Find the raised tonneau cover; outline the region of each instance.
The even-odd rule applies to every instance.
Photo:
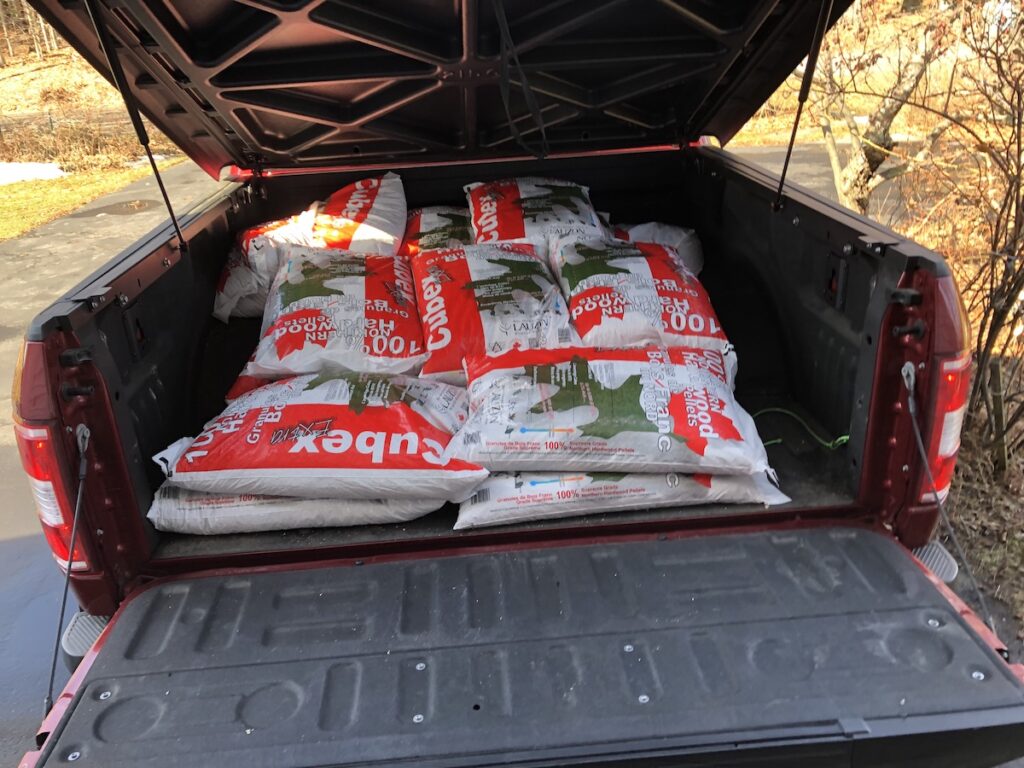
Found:
[[[63,766],[70,752],[80,753],[76,766],[271,766],[390,765],[409,762],[418,766],[620,764],[823,766],[989,766],[1024,751],[1024,687],[1006,664],[971,630],[904,550],[884,536],[858,529],[814,529],[544,548],[409,561],[209,576],[156,583],[123,605],[41,764]]]

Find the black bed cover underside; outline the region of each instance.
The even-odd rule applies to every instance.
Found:
[[[158,584],[124,606],[66,719],[52,739],[45,765],[63,765],[73,751],[80,766],[243,766],[575,764],[582,761],[634,765],[672,756],[671,765],[902,766],[982,766],[1024,752],[1024,690],[1001,659],[978,639],[897,544],[866,530],[824,529],[536,549],[423,560],[195,578]]]
[[[534,149],[539,147],[538,121],[520,87],[524,78],[530,85],[552,152],[593,151],[684,142],[706,133],[728,141],[808,53],[822,0],[555,0],[504,0],[500,4],[520,66],[501,43],[495,0],[243,0],[98,0],[135,96],[148,117],[212,176],[227,164],[277,167],[415,163],[514,157],[527,154],[513,137],[508,115]],[[109,75],[83,0],[29,0],[102,74]],[[835,0],[833,19],[850,5],[850,0]],[[502,82],[509,85],[509,112],[502,101]]]

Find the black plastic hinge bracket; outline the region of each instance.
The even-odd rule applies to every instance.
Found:
[[[891,292],[891,303],[906,307],[913,306],[919,306],[922,302],[922,296],[920,292],[914,289],[900,288]]]
[[[60,388],[61,395],[66,401],[80,396],[87,397],[92,395],[95,391],[95,386],[91,385],[74,385],[67,383],[63,383]]]
[[[83,347],[77,347],[64,350],[59,354],[59,362],[62,367],[76,367],[85,363],[92,361],[92,351]]]
[[[892,327],[892,337],[897,338],[904,336],[911,336],[919,339],[924,336],[926,329],[926,325],[922,320],[918,319],[906,325]]]

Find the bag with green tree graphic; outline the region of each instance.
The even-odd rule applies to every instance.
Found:
[[[570,471],[739,474],[752,474],[769,470],[767,457],[753,421],[735,399],[732,387],[732,353],[709,349],[648,347],[640,349],[583,348],[513,352],[494,358],[468,358],[470,418],[449,445],[449,454],[496,471]]]
[[[281,246],[285,258],[274,281],[264,319],[262,337],[244,375],[270,378],[329,370],[390,373],[417,371],[425,356],[409,264],[397,255],[355,254],[339,250]]]
[[[684,265],[673,249],[653,243],[632,243],[609,240],[563,242],[553,254],[553,267],[568,303],[573,323],[584,344],[591,346],[629,347],[657,344],[725,349],[728,340],[702,284]]]
[[[580,343],[571,326],[567,305],[546,264],[539,259],[533,246],[525,243],[469,246],[453,249],[425,251],[411,258],[411,263],[427,356],[421,375],[457,384],[465,384],[463,361],[468,355],[496,355],[515,349],[555,348]]]
[[[443,206],[431,206],[410,211],[403,242],[398,254],[409,257],[426,250],[453,248],[473,244],[469,209]]]
[[[591,203],[588,188],[568,181],[533,177],[521,177],[485,183],[473,183],[465,187],[472,218],[473,233],[476,243],[504,242],[532,240],[543,247],[542,258],[547,259],[548,249],[560,238],[590,238],[607,236],[606,228]]]

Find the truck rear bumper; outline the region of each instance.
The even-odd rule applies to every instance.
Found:
[[[112,622],[92,663],[73,680],[74,695],[40,751],[27,758],[41,765],[65,765],[74,752],[76,766],[174,766],[207,762],[226,767],[415,764],[419,766],[608,764],[988,767],[1024,753],[1024,685],[934,586],[905,550],[881,535],[849,527],[815,529],[556,547],[371,564],[238,573],[157,582],[125,604]]]

